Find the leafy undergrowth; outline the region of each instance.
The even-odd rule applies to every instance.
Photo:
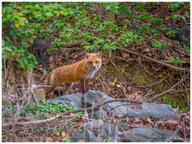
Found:
[[[21,114],[22,115],[24,116],[29,115],[37,115],[42,118],[46,118],[51,114],[55,114],[74,110],[74,106],[70,105],[62,104],[61,103],[49,100],[45,102],[45,100],[41,105],[37,106],[33,101],[29,106],[27,106]]]

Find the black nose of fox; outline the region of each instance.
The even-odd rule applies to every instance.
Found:
[[[98,67],[96,65],[92,67],[94,68],[94,69]]]

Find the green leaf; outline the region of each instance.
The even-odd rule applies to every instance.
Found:
[[[183,16],[180,17],[185,21],[186,21],[186,18]]]
[[[47,11],[46,16],[50,17],[54,15],[50,12],[48,12]]]
[[[69,139],[64,137],[63,139],[62,137],[62,142],[70,142]]]
[[[189,111],[189,107],[187,105],[184,109],[184,112],[188,112]]]

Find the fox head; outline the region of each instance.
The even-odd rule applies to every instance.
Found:
[[[102,61],[101,58],[101,52],[96,52],[98,53],[86,53],[86,57],[87,61],[86,59],[86,65],[89,71],[97,71],[101,66]]]

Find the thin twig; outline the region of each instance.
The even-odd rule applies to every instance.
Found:
[[[187,89],[181,90],[175,90],[174,88],[182,82],[189,78],[189,76],[188,78],[185,74],[181,79],[180,81],[179,81],[175,84],[169,89],[161,93],[156,95],[149,99],[152,100],[162,95],[164,95],[164,94],[172,91],[179,92],[185,91]]]

